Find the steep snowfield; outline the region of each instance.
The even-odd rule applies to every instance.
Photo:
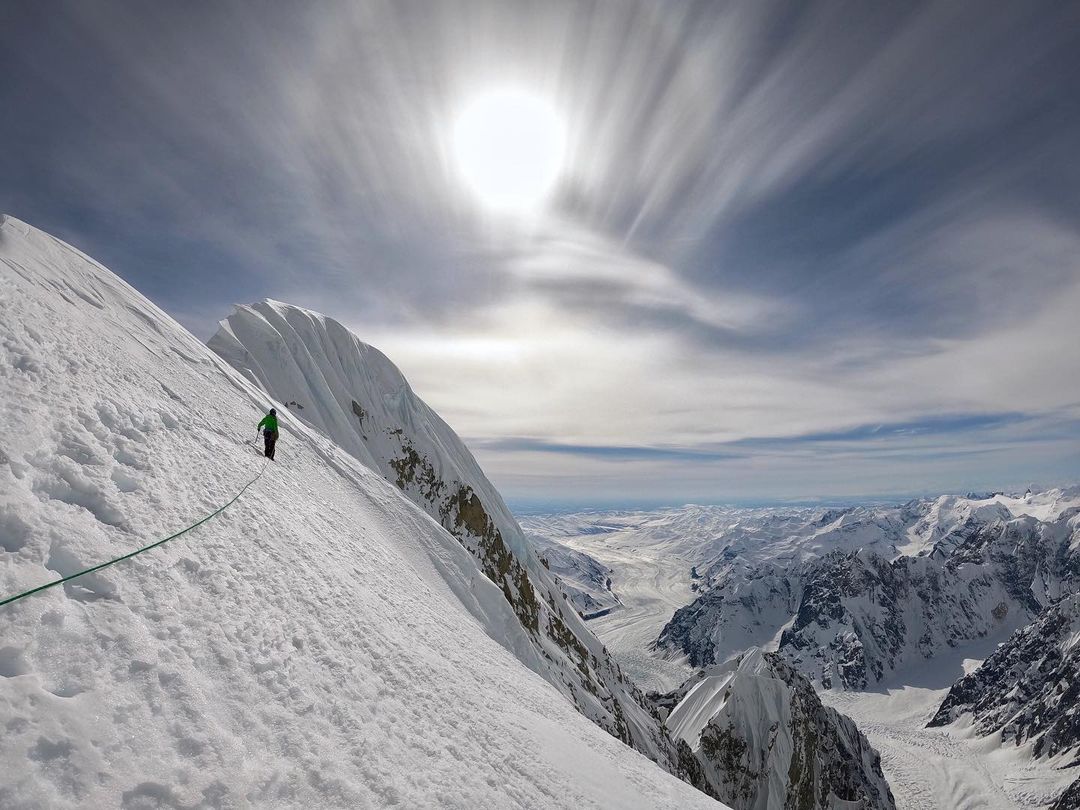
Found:
[[[497,642],[498,623],[511,620],[504,597],[462,545],[379,475],[285,412],[277,462],[234,506],[188,535],[119,565],[0,609],[0,807],[702,807],[719,806],[599,729]],[[247,442],[267,398],[130,287],[76,250],[8,217],[0,225],[0,581],[5,596],[123,553],[188,525],[225,503],[265,464]]]
[[[497,622],[492,635],[564,694],[587,717],[675,773],[675,749],[657,717],[633,682],[624,678],[616,661],[585,625],[548,568],[536,554],[501,497],[459,438],[413,391],[395,365],[340,324],[320,314],[278,302],[266,301],[247,307],[238,307],[208,344],[239,371],[292,410],[296,419],[326,434],[358,460],[396,484],[406,496],[458,538],[505,595],[504,618]]]
[[[684,758],[693,757],[700,767],[688,769],[712,795],[744,810],[783,810],[787,808],[877,808],[891,810],[896,806],[882,771],[879,755],[851,720],[823,705],[810,683],[776,654],[753,648],[738,659],[703,669],[676,690],[658,699],[661,707],[672,707],[666,723],[680,743]]]
[[[716,794],[736,806],[766,810],[800,807],[895,809],[896,805],[881,767],[880,757],[852,720],[823,705],[810,683],[775,653],[764,654],[754,647],[738,660],[698,674],[701,680],[676,707],[670,720],[685,710],[692,723],[680,723],[680,736],[694,748],[713,784],[727,787]],[[698,688],[712,684],[701,699],[697,699]],[[722,693],[714,684],[723,684]]]

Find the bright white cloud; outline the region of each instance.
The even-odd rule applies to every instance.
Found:
[[[500,3],[475,0],[429,4],[330,1],[247,13],[215,4],[183,11],[182,25],[166,5],[132,9],[76,5],[7,36],[13,69],[0,100],[30,106],[0,133],[0,167],[19,201],[38,202],[42,225],[89,250],[205,335],[231,302],[269,296],[324,310],[390,354],[424,395],[516,488],[571,492],[780,490],[906,489],[922,475],[947,487],[990,472],[1063,469],[1049,436],[1080,409],[1080,240],[1076,196],[1075,13],[1010,3],[989,15],[976,4],[838,6],[831,4]],[[509,196],[530,199],[529,217],[493,216],[464,185],[453,131],[470,99],[501,85],[518,87],[558,117],[540,173]],[[744,458],[638,457],[536,452],[543,443],[715,451],[715,445],[763,437],[794,437],[967,414],[1022,414],[995,434],[932,440],[899,460],[895,441],[757,447]],[[478,135],[468,137],[473,175],[494,201],[520,158],[493,155]],[[480,134],[523,117],[482,116]],[[533,123],[508,139],[523,141],[548,125]]]

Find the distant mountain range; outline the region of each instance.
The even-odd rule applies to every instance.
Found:
[[[931,721],[936,727],[970,717],[976,733],[1025,747],[1038,759],[1052,759],[1058,768],[1080,763],[1080,619],[1080,487],[1019,493],[981,493],[916,500],[902,505],[829,508],[748,509],[693,506],[650,513],[618,512],[595,515],[593,522],[632,527],[619,542],[637,542],[657,556],[657,547],[686,563],[685,577],[694,598],[672,615],[654,643],[656,654],[685,661],[706,673],[728,666],[756,648],[768,649],[821,690],[874,690],[959,648],[985,639],[1006,642],[978,668],[955,683]],[[573,515],[528,521],[531,530],[578,537],[574,548],[583,552],[587,546]]]

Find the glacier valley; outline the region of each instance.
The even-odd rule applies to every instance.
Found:
[[[749,655],[774,654],[812,681],[823,703],[852,718],[882,756],[882,767],[900,808],[1074,808],[1078,752],[1076,681],[1080,634],[1076,605],[1080,568],[1080,488],[930,498],[894,506],[743,508],[695,505],[651,511],[597,511],[523,517],[523,526],[542,546],[555,542],[611,572],[604,583],[619,607],[588,621],[629,674],[654,693],[668,693],[693,674],[730,670]],[[589,576],[564,570],[576,590],[591,586]]]

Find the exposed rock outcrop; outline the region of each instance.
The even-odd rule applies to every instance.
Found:
[[[896,805],[881,769],[880,757],[850,719],[823,705],[810,683],[779,656],[753,649],[737,660],[703,670],[672,693],[657,697],[657,702],[667,714],[666,723],[679,748],[681,761],[693,760],[697,765],[683,767],[696,785],[738,810],[831,810],[844,801],[865,808],[893,809]]]

